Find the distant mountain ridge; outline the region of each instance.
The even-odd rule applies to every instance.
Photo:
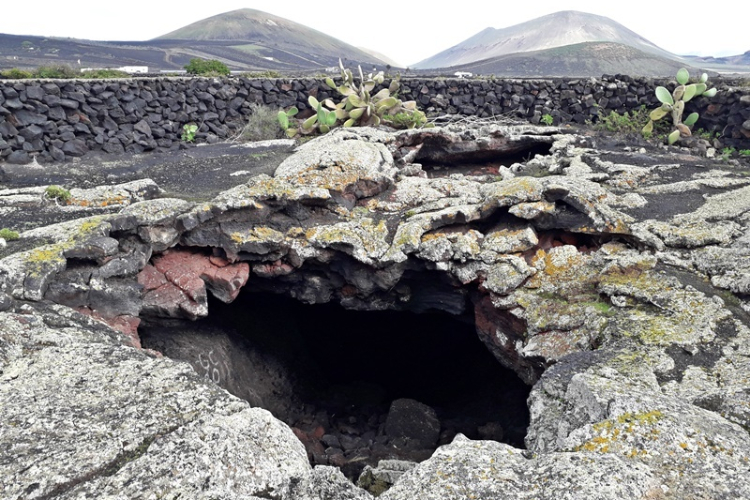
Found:
[[[693,65],[698,65],[723,73],[750,73],[750,51],[747,51],[742,54],[731,56],[716,57],[708,56],[704,57],[700,56],[682,56]]]
[[[462,65],[450,67],[451,71],[469,72],[474,74],[529,78],[544,77],[586,77],[593,76],[598,77],[604,74],[626,74],[634,76],[673,76],[679,68],[688,66],[681,62],[642,51],[633,47],[613,42],[586,42],[537,51],[516,53],[486,59]]]
[[[350,65],[361,64],[366,67],[378,66],[383,69],[387,63],[372,55],[342,41],[292,21],[254,9],[241,9],[210,17],[148,41],[100,41],[0,34],[0,68],[16,67],[27,68],[45,65],[68,64],[75,68],[95,68],[127,66],[147,66],[151,72],[182,70],[191,58],[217,59],[226,64],[233,70],[254,72],[270,70],[292,72],[318,72],[327,67],[337,67],[339,58],[347,60]]]
[[[646,39],[615,21],[606,17],[577,11],[561,11],[534,19],[520,24],[501,29],[487,28],[466,40],[452,47],[414,65],[416,69],[439,68],[463,65],[486,59],[509,55],[542,50],[588,42],[612,42],[633,47],[641,51],[662,57],[679,60],[678,56],[662,49]]]
[[[148,41],[102,41],[0,34],[0,69],[13,67],[33,68],[45,65],[67,64],[75,68],[114,68],[122,66],[148,67],[151,73],[179,71],[193,58],[218,59],[234,71],[261,72],[270,70],[288,74],[318,74],[325,68],[338,67],[339,57],[350,67],[386,69],[399,66],[395,62],[372,50],[363,50],[298,23],[254,9],[240,9],[207,18]],[[501,29],[488,28],[461,43],[426,60],[412,68],[423,74],[451,74],[457,71],[523,77],[562,76],[600,76],[606,72],[645,76],[673,76],[677,68],[693,66],[723,72],[750,72],[750,51],[742,55],[724,58],[677,56],[661,49],[641,36],[606,17],[574,11],[562,11],[514,26]]]

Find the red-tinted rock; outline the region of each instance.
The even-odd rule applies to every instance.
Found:
[[[312,432],[307,432],[297,427],[292,427],[292,431],[303,444],[307,452],[309,458],[313,459],[317,456],[318,457],[325,456],[325,447],[321,444],[318,434],[322,437],[324,431],[321,427],[313,429]]]
[[[152,314],[171,317],[186,317],[194,319],[208,314],[206,287],[219,299],[228,303],[234,300],[249,277],[249,265],[245,263],[231,263],[221,258],[183,250],[169,250],[151,259],[154,265],[146,265],[138,276],[138,281],[146,291],[144,298],[144,310]]]
[[[121,315],[110,318],[105,318],[96,311],[86,307],[81,307],[76,310],[83,314],[91,317],[106,324],[112,328],[124,334],[128,340],[128,344],[138,349],[142,349],[141,341],[138,332],[138,327],[141,321],[140,318],[128,315]]]
[[[150,264],[147,264],[137,276],[137,280],[144,288],[144,290],[153,290],[158,288],[167,283],[166,277]]]
[[[536,381],[541,373],[542,367],[537,365],[531,360],[521,357],[516,349],[516,344],[522,344],[525,338],[526,327],[525,322],[507,312],[496,308],[489,296],[485,296],[475,301],[475,323],[477,334],[482,341],[498,360],[505,366],[513,370],[525,381],[530,384]]]
[[[255,264],[253,267],[253,271],[256,275],[267,278],[287,275],[294,271],[294,267],[289,264],[285,263],[280,260],[278,260],[272,263]]]
[[[200,303],[193,300],[187,295],[177,286],[171,283],[166,283],[160,287],[145,294],[143,298],[143,311],[150,314],[166,317],[186,317],[191,319],[195,319],[207,316],[207,301],[205,295]]]

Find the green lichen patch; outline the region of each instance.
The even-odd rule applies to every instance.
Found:
[[[593,424],[592,429],[594,436],[582,444],[575,447],[573,451],[583,451],[597,453],[617,453],[629,458],[640,458],[648,456],[649,452],[641,438],[646,437],[646,442],[654,440],[661,433],[656,424],[664,418],[664,414],[659,409],[643,412],[626,412],[615,418]]]
[[[625,297],[630,298],[633,306],[623,309],[617,317],[617,329],[622,336],[638,339],[642,344],[666,346],[672,344],[698,343],[711,341],[716,335],[718,323],[731,315],[720,299],[711,297],[689,286],[684,286],[676,279],[651,271],[636,271],[632,270],[611,273],[602,277],[599,288],[601,292],[611,297]]]
[[[368,218],[364,218],[354,222],[345,222],[337,224],[312,228],[306,231],[305,235],[307,240],[316,248],[329,248],[338,249],[353,256],[357,260],[366,264],[372,264],[389,249],[387,242],[389,232],[385,220],[376,220]]]
[[[652,221],[645,226],[652,232],[661,238],[667,246],[683,248],[694,248],[714,244],[720,244],[725,245],[731,242],[734,236],[738,233],[739,225],[731,221],[719,221],[710,223],[703,221],[696,221],[688,222],[678,226],[664,222]]]
[[[279,243],[284,240],[284,235],[280,232],[269,227],[263,226],[255,226],[242,231],[235,231],[230,234],[230,239],[236,244],[241,246],[247,243]]]
[[[435,262],[453,260],[464,263],[470,260],[478,260],[481,249],[480,244],[484,237],[481,233],[466,226],[455,226],[437,230],[427,233],[422,236],[418,255],[423,259]]]

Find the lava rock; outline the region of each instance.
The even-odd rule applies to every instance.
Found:
[[[366,466],[357,481],[357,486],[366,490],[375,496],[378,496],[386,491],[396,483],[401,476],[415,467],[417,463],[409,461],[399,460],[380,460],[376,468]]]
[[[12,297],[0,291],[0,312],[9,310],[13,305],[13,301]],[[0,242],[0,248],[3,248],[4,244],[3,246]],[[4,239],[0,239],[4,242]]]
[[[82,156],[89,150],[84,140],[80,139],[71,139],[65,143],[61,149],[67,155],[78,157]]]
[[[414,400],[404,398],[393,401],[389,410],[385,428],[386,434],[404,448],[420,449],[433,448],[439,439],[441,425],[435,410],[429,406]]]
[[[6,161],[11,164],[16,164],[21,165],[30,163],[32,158],[30,156],[26,151],[13,151],[6,157]]]

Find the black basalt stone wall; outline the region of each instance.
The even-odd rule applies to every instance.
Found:
[[[191,78],[142,78],[106,81],[72,80],[0,81],[0,161],[24,164],[35,158],[40,162],[69,160],[95,150],[107,153],[135,153],[171,150],[186,146],[181,137],[183,125],[193,122],[200,126],[195,142],[216,142],[230,139],[240,131],[254,103],[286,108],[295,105],[302,111],[308,110],[307,97],[312,94],[320,100],[335,95],[324,82],[314,79],[251,79],[234,77],[221,79]],[[667,81],[606,75],[599,79],[499,80],[493,79],[402,79],[401,98],[416,100],[429,115],[453,114],[485,117],[507,115],[537,123],[545,113],[554,116],[555,124],[582,123],[612,111],[623,112],[643,106],[655,107],[657,103],[653,90],[658,85],[670,85]],[[714,82],[721,92],[712,99],[698,98],[689,103],[687,112],[697,111],[702,115],[696,127],[718,132],[724,144],[746,149],[750,144],[750,89],[735,88],[729,80]]]

